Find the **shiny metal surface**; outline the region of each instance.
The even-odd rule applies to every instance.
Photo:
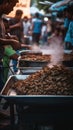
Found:
[[[47,105],[45,104],[50,105],[57,105],[55,104],[62,105],[72,105],[73,103],[73,96],[69,96],[59,95],[17,95],[17,93],[11,88],[13,83],[14,83],[18,80],[24,80],[30,75],[12,75],[14,76],[10,76],[5,85],[2,91],[1,92],[1,97],[2,97],[9,101],[14,103],[25,104],[42,104]]]

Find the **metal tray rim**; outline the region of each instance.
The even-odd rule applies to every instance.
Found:
[[[22,80],[20,79],[25,79],[23,75],[10,75],[3,88],[1,92],[0,93],[1,94],[2,94],[5,88],[9,82],[11,78],[17,77],[15,78]],[[30,75],[25,75],[27,77]],[[20,77],[22,78],[19,78]]]
[[[8,97],[15,97],[19,98],[22,97],[20,98],[25,97],[29,97],[27,98],[33,97],[40,98],[38,97],[43,98],[73,98],[72,94],[71,96],[69,95],[70,96],[66,95],[18,95],[14,96],[4,95],[2,94],[1,96],[10,98]]]

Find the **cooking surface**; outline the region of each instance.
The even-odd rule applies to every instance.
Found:
[[[29,104],[34,105],[38,105],[36,104],[45,105],[61,105],[63,106],[66,105],[64,106],[68,105],[68,106],[73,104],[73,96],[71,95],[17,95],[16,91],[15,90],[14,88],[13,90],[11,86],[17,81],[22,80],[20,79],[24,80],[29,76],[25,75],[16,75],[14,76],[9,77],[9,78],[2,91],[1,94],[2,97],[14,104],[18,104],[31,105]]]
[[[18,68],[23,67],[43,67],[47,65],[50,61],[51,57],[50,55],[33,55],[29,54],[31,55],[25,55],[21,56],[21,57],[18,62]]]
[[[5,88],[5,91],[4,89],[3,94],[8,94],[10,90],[10,89],[16,91],[17,95],[73,95],[73,71],[68,69],[63,66],[53,66],[52,68],[48,67],[45,67],[41,70],[35,73],[30,75],[31,76],[27,75],[20,75],[11,77],[7,82],[4,88]]]
[[[48,67],[45,67],[39,71],[31,75],[27,78],[25,80],[21,80],[20,82],[20,80],[13,84],[12,87],[14,89],[17,91],[18,95],[73,95],[73,71],[72,71],[68,69],[63,66],[53,66],[52,68]]]

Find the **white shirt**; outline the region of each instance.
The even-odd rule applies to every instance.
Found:
[[[27,37],[29,29],[31,25],[30,22],[24,22],[23,20],[23,31],[24,35],[26,35]]]
[[[45,25],[43,25],[41,31],[41,35],[43,36],[47,31],[47,26]]]

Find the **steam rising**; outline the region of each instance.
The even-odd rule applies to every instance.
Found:
[[[49,46],[49,50],[53,49],[52,50],[51,57],[51,63],[52,65],[56,65],[61,64],[61,62],[63,58],[64,50],[62,44],[61,45],[59,41],[59,43],[55,42],[54,43],[52,42],[53,43]]]
[[[63,44],[61,39],[58,39],[57,37],[53,39],[52,39],[50,44],[46,46],[45,45],[40,47],[41,46],[37,46],[35,43],[33,46],[33,50],[37,51],[41,51],[43,55],[44,54],[50,54],[51,56],[51,60],[50,65],[57,65],[61,64],[62,58],[63,60],[64,49]]]
[[[36,52],[40,52],[41,50],[41,49],[35,42],[32,46],[32,50]]]

